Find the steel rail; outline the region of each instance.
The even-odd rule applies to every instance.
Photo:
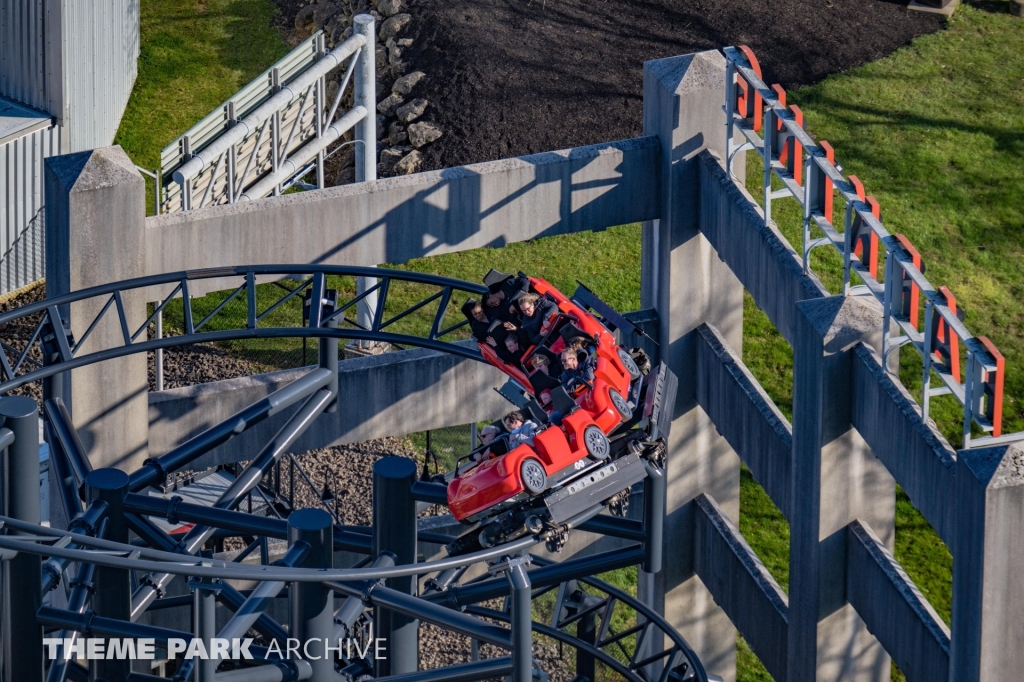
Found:
[[[389,278],[398,280],[458,289],[483,296],[489,289],[481,284],[425,273],[387,268],[352,266],[276,264],[246,266],[230,266],[178,271],[129,279],[95,286],[40,301],[0,314],[0,325],[31,314],[44,311],[53,306],[60,306],[118,291],[168,284],[178,284],[183,280],[198,280],[236,276],[243,276],[249,273],[256,275],[307,275],[312,272],[343,276]]]
[[[250,535],[264,536],[279,539],[287,539],[287,522],[282,519],[258,516],[231,510],[184,502],[174,498],[169,499],[130,492],[125,498],[124,507],[126,512],[148,516],[157,516],[170,522],[177,521],[190,522]],[[344,526],[334,526],[334,549],[366,554],[370,552],[371,541],[368,535]]]
[[[230,510],[242,500],[248,492],[255,488],[273,465],[327,408],[336,397],[332,390],[320,389],[304,401],[303,405],[281,428],[271,440],[234,480],[213,505],[215,509]],[[137,618],[153,600],[159,596],[165,585],[175,576],[169,572],[148,574],[132,596],[131,614],[133,619]],[[193,554],[214,535],[216,529],[206,526],[194,526],[179,543],[185,553]]]
[[[629,667],[598,648],[550,626],[531,620],[531,626],[534,631],[562,643],[567,644],[596,658],[631,682],[648,682],[644,677],[629,669]],[[493,609],[476,606],[470,606],[465,610],[469,613],[482,617],[490,618],[504,622],[510,622],[511,618],[508,613]]]
[[[232,147],[265,122],[274,114],[285,107],[290,106],[300,93],[324,75],[338,66],[346,59],[355,58],[357,53],[366,42],[365,36],[356,34],[314,63],[290,83],[282,85],[281,89],[253,111],[219,136],[202,149],[194,153],[192,158],[175,170],[172,177],[179,185],[194,178],[215,158]]]
[[[383,586],[374,581],[350,584],[328,581],[324,583],[328,588],[350,597],[360,598],[367,605],[379,607],[428,622],[438,626],[491,644],[506,649],[512,649],[511,635],[510,631],[427,600]]]
[[[377,580],[419,575],[486,561],[521,551],[544,541],[540,536],[526,536],[510,543],[469,554],[426,562],[385,568],[339,569],[280,569],[276,567],[239,564],[229,561],[196,557],[189,561],[182,555],[115,543],[116,549],[107,546],[97,550],[79,550],[43,544],[36,538],[20,536],[0,536],[0,548],[44,556],[60,557],[83,563],[128,569],[200,577],[255,581],[280,580],[288,582],[307,582]],[[57,535],[40,532],[40,537],[54,538],[69,534],[76,543],[97,545],[93,538],[57,531]],[[0,517],[1,523],[26,530],[50,531],[48,527],[12,523],[13,519]],[[154,558],[143,559],[147,555]]]
[[[597,578],[591,577],[578,577],[577,580],[604,592],[619,601],[628,605],[670,637],[700,674],[699,680],[707,680],[707,674],[696,654],[686,641],[669,623],[650,607],[627,593]],[[533,561],[544,567],[558,565],[550,560],[533,555]]]
[[[144,277],[95,287],[28,305],[0,316],[0,325],[41,312],[46,315],[37,327],[47,325],[54,328],[55,341],[60,347],[59,358],[54,362],[19,375],[15,367],[21,367],[20,359],[12,368],[4,352],[0,352],[0,367],[6,380],[0,383],[0,396],[25,384],[86,365],[138,353],[162,350],[201,341],[210,342],[260,338],[336,338],[387,342],[400,346],[422,347],[484,362],[479,350],[469,345],[440,340],[433,330],[427,337],[383,331],[379,328],[336,328],[327,317],[319,325],[259,328],[249,320],[245,326],[236,329],[200,332],[192,320],[192,306],[188,294],[188,281],[244,275],[246,282],[240,288],[252,288],[257,276],[281,277],[308,274],[311,270],[320,276],[338,275],[362,278],[380,278],[384,283],[393,280],[440,287],[447,293],[440,298],[447,302],[453,289],[481,296],[487,289],[481,285],[427,274],[378,268],[339,266],[309,266],[269,265],[262,266],[213,268]],[[79,356],[74,355],[82,344],[71,344],[58,312],[59,307],[85,300],[108,295],[117,297],[128,290],[172,284],[184,299],[185,335],[133,342],[121,306],[117,307],[118,318],[125,333],[123,344]],[[91,329],[106,312],[101,312],[92,320]],[[287,296],[292,297],[299,290],[293,290]],[[249,291],[250,307],[254,300]],[[29,351],[28,345],[22,355]]]
[[[433,340],[402,334],[368,331],[358,329],[293,327],[284,328],[244,329],[197,333],[189,335],[164,337],[160,339],[113,348],[49,365],[0,384],[0,396],[26,384],[81,367],[134,354],[177,347],[202,342],[216,342],[236,340],[281,338],[331,338],[357,340],[378,341],[395,345],[420,347],[486,363],[478,349],[449,342]]]
[[[129,482],[130,491],[137,492],[153,484],[212,449],[242,433],[252,426],[290,407],[300,400],[327,385],[331,380],[330,372],[324,368],[317,368],[204,431],[160,457],[147,459],[142,466],[130,475]]]

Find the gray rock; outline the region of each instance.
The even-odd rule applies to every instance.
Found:
[[[378,177],[385,175],[391,172],[400,160],[412,151],[409,146],[396,147],[384,149],[380,154],[380,160],[378,164]]]
[[[406,175],[414,173],[418,171],[422,164],[423,160],[422,156],[419,151],[414,150],[409,153],[399,160],[394,166],[393,170],[396,175]]]
[[[381,26],[379,36],[380,40],[386,42],[388,38],[395,37],[405,29],[411,21],[411,15],[403,13],[392,16],[385,20]]]
[[[402,0],[380,0],[377,4],[378,11],[385,16],[388,17],[394,16],[400,12],[402,8]]]
[[[393,37],[392,38],[388,38],[385,44],[385,45],[389,50],[395,47],[396,47],[397,43]]]
[[[379,102],[377,106],[377,111],[386,116],[391,116],[395,114],[396,108],[403,104],[404,100],[402,96],[397,94],[392,94]]]
[[[397,43],[399,47],[408,47],[412,45],[414,41],[408,37],[403,39],[398,39]]]
[[[355,167],[348,167],[340,169],[336,179],[336,185],[343,185],[355,182]]]
[[[440,138],[443,134],[440,128],[429,122],[418,122],[409,126],[408,131],[409,142],[415,148],[420,148]]]
[[[341,148],[339,155],[340,156],[339,163],[339,168],[347,168],[355,166],[356,146],[355,144],[349,144]]]
[[[388,63],[387,49],[382,45],[377,44],[375,53],[376,69],[379,71],[387,67]]]
[[[389,64],[393,66],[398,65],[402,63],[401,58],[402,52],[402,48],[395,46],[389,50]]]
[[[425,74],[420,71],[415,71],[396,80],[392,87],[392,92],[402,95],[409,95],[414,87],[421,81]]]
[[[412,101],[397,108],[395,112],[398,118],[404,123],[408,123],[420,117],[424,112],[428,105],[428,100],[420,98]]]
[[[314,14],[316,10],[316,5],[310,4],[300,9],[295,18],[295,28],[299,30],[308,30],[315,26]]]
[[[341,5],[331,2],[327,2],[316,5],[313,15],[313,20],[318,28],[323,28],[337,15],[341,13]]]
[[[388,135],[388,141],[392,146],[396,146],[400,145],[408,140],[408,136],[401,124],[394,120],[389,126],[387,131]]]

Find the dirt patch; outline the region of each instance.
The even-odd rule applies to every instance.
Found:
[[[920,35],[940,30],[945,20],[934,15],[906,10],[905,3],[882,0],[567,0],[407,0],[413,23],[414,44],[407,52],[409,65],[428,74],[418,94],[431,102],[423,120],[438,124],[446,136],[423,151],[425,170],[639,136],[642,123],[642,64],[647,60],[744,43],[755,49],[768,84],[778,82],[788,89],[817,82],[829,75],[884,57]]]

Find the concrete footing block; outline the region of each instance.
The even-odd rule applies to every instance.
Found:
[[[959,0],[946,0],[937,6],[912,0],[908,5],[909,10],[940,14],[948,17],[954,13],[959,4]],[[1011,0],[1011,4],[1015,1]]]

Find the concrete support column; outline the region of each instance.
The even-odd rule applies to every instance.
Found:
[[[789,682],[887,682],[890,678],[890,658],[846,599],[847,575],[846,526],[856,519],[869,526],[891,552],[894,545],[895,481],[851,424],[853,348],[862,342],[879,351],[881,340],[881,310],[877,303],[860,298],[838,296],[797,303],[794,350],[793,462],[790,551],[788,666]]]
[[[120,146],[106,148],[45,159],[46,224],[46,294],[51,297],[101,284],[145,275],[145,188],[143,179]],[[95,468],[114,467],[131,472],[147,458],[148,384],[147,357],[142,353],[73,370],[64,398]],[[123,343],[123,334],[113,305],[86,341],[79,355]],[[75,304],[70,311],[60,311],[68,319],[72,333],[80,338],[107,301],[104,296],[95,301]],[[146,302],[142,289],[124,295],[123,304],[132,334],[146,320]]]
[[[660,194],[661,219],[643,224],[642,307],[656,309],[660,318],[659,353],[680,379],[668,453],[665,546],[668,550],[663,572],[653,580],[640,580],[642,595],[690,642],[708,670],[729,682],[735,679],[735,630],[694,571],[694,499],[703,492],[713,496],[737,525],[739,506],[739,460],[696,402],[696,327],[707,321],[719,328],[737,352],[742,346],[742,286],[699,231],[699,172],[696,155],[708,147],[725,159],[725,120],[723,110],[726,67],[724,58],[717,52],[710,51],[648,62],[644,66],[644,135],[657,135],[661,141]]]
[[[1019,678],[1024,667],[1024,649],[1021,645],[1024,615],[1024,448],[1019,444],[959,452],[956,470],[956,503],[954,513],[958,523],[954,547],[950,681],[958,682],[993,682]]]

